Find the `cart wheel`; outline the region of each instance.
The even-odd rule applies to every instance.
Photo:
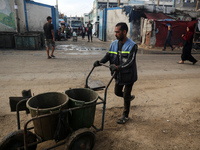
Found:
[[[15,150],[19,147],[25,146],[24,145],[24,130],[18,130],[20,131],[16,131],[10,134],[3,139],[0,144],[0,150]],[[27,131],[27,143],[29,144],[37,141],[37,139],[36,135],[29,131]],[[34,145],[28,148],[30,150],[36,150],[37,145]]]
[[[67,143],[66,144],[66,149],[69,150],[92,150],[92,149],[94,145],[95,137],[94,133],[89,129],[87,128],[84,128],[80,129],[72,133],[72,134],[68,139]]]

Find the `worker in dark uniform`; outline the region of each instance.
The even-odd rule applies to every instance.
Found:
[[[136,55],[138,48],[136,43],[127,37],[128,27],[126,23],[120,22],[122,23],[118,23],[115,27],[115,35],[117,39],[111,43],[109,51],[104,57],[104,58],[99,61],[98,60],[94,62],[94,66],[100,66],[102,62],[103,63],[110,62],[110,67],[111,73],[112,75],[115,71],[116,72],[115,79],[115,94],[118,96],[123,97],[124,101],[124,108],[123,113],[121,118],[117,120],[117,124],[122,124],[126,123],[129,119],[130,103],[135,97],[134,95],[131,95],[132,88],[134,83],[137,79]]]

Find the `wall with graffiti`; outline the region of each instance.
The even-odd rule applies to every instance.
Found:
[[[0,31],[10,32],[12,31],[16,31],[15,17],[14,10],[14,4],[13,6],[9,0],[0,0]]]

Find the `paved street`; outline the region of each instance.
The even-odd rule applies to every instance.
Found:
[[[124,126],[120,126],[115,123],[121,113],[123,104],[121,98],[116,97],[113,92],[114,84],[113,82],[108,90],[107,103],[107,108],[105,122],[105,130],[96,134],[96,141],[95,150],[100,150],[103,148],[109,150],[122,149],[124,143],[127,145],[127,149],[175,149],[198,149],[200,146],[199,142],[200,136],[199,120],[200,96],[200,62],[194,65],[189,62],[185,62],[185,64],[176,64],[180,60],[181,50],[169,51],[163,52],[157,48],[151,50],[139,48],[137,56],[138,76],[138,81],[134,84],[133,93],[137,96],[132,103],[130,121]],[[45,48],[38,50],[14,50],[0,49],[0,92],[1,90],[0,98],[1,102],[0,111],[0,129],[1,133],[0,140],[9,133],[17,129],[15,113],[9,111],[9,96],[21,96],[21,91],[25,89],[31,89],[34,95],[41,93],[53,91],[62,92],[70,88],[84,87],[85,79],[92,67],[95,60],[101,59],[108,50],[110,42],[103,42],[94,38],[93,44],[79,38],[78,42],[74,42],[70,39],[67,41],[60,41],[56,42],[55,59],[47,59]],[[90,82],[91,86],[96,86],[102,83],[107,84],[110,78],[110,73],[108,68],[104,67],[97,67],[91,77]],[[98,106],[97,113],[96,124],[99,124],[101,120],[99,116],[100,109]],[[194,52],[194,57],[200,61],[200,53]],[[26,121],[27,116],[22,114],[22,122]],[[98,95],[103,95],[105,91],[100,91]],[[123,135],[130,137],[128,140],[124,139]],[[39,150],[47,145],[40,145]]]

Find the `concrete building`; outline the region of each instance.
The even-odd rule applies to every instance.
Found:
[[[94,0],[93,3],[93,8],[89,13],[89,19],[90,21],[93,25],[93,33],[97,33],[98,35],[99,21],[99,17],[100,11],[101,11],[106,8],[111,8],[118,7],[118,0]],[[129,4],[129,0],[120,0],[120,6],[128,5]]]
[[[180,16],[182,16],[186,14],[187,15],[191,16],[193,18],[199,17],[200,16],[200,12],[199,10],[200,8],[198,4],[198,0],[182,0],[184,1],[179,0],[175,0],[175,2],[176,12],[179,13]]]
[[[83,22],[86,27],[89,21],[89,17],[88,13],[84,13]]]
[[[7,32],[20,32],[20,33],[32,31],[43,31],[43,26],[46,21],[47,16],[52,16],[52,21],[56,30],[58,23],[58,12],[54,6],[43,4],[28,0],[16,0],[16,4],[14,0],[9,0],[7,1],[2,1],[3,5],[1,10],[0,11],[1,15],[0,16],[0,31]]]
[[[78,20],[83,22],[83,17],[79,17],[77,16],[71,17],[72,16],[68,17],[67,18],[67,24],[70,24],[70,21],[74,21]]]
[[[17,43],[14,35],[17,35],[19,40],[23,36],[33,36],[33,32],[34,33],[40,34],[42,40],[43,34],[43,25],[48,21],[46,20],[47,16],[52,16],[52,23],[54,27],[54,34],[58,28],[59,24],[58,17],[58,10],[53,6],[48,5],[28,0],[2,0],[1,2],[0,17],[0,47],[8,47],[9,49],[9,45],[14,45],[9,43],[19,44],[21,49],[22,48],[26,46],[22,44],[27,43],[26,45],[30,45],[35,42],[29,42],[25,41]],[[43,45],[43,41],[37,40],[40,41],[35,43],[42,43],[41,45]],[[12,41],[15,39],[15,42]]]

